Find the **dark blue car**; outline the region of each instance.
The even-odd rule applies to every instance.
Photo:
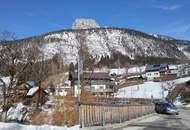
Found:
[[[173,114],[178,115],[179,113],[179,112],[175,105],[171,103],[163,102],[157,102],[155,105],[155,111],[160,114]]]

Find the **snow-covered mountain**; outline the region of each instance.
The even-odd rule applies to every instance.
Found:
[[[84,45],[88,47],[88,51],[95,59],[99,59],[103,56],[110,56],[114,52],[119,52],[124,55],[126,55],[132,59],[137,55],[142,56],[168,57],[171,58],[180,58],[185,57],[185,56],[182,51],[179,50],[175,44],[170,44],[172,43],[165,44],[165,41],[158,41],[158,40],[145,35],[139,34],[139,35],[132,31],[123,29],[107,28],[101,28],[97,29],[93,29],[77,30],[65,31],[57,33],[53,33],[45,36],[44,39],[47,41],[43,45],[44,52],[46,55],[51,57],[53,55],[60,49],[62,49],[64,53],[68,56],[73,57],[72,55],[76,55],[77,53],[78,48],[80,44],[81,39],[83,39]],[[53,39],[57,39],[57,41],[51,40]]]
[[[91,20],[85,21],[84,19],[81,21],[77,19],[73,25],[75,29],[59,30],[61,31],[51,32],[43,35],[25,39],[15,41],[21,44],[25,42],[39,45],[45,54],[46,58],[52,58],[55,54],[60,53],[67,63],[71,62],[75,62],[77,57],[78,51],[81,46],[85,47],[85,51],[89,53],[92,57],[98,61],[103,57],[107,56],[111,57],[113,53],[119,53],[123,55],[127,56],[131,59],[135,59],[135,56],[140,56],[147,57],[147,56],[168,58],[187,59],[190,51],[187,47],[190,47],[190,41],[175,40],[175,39],[168,40],[158,37],[153,36],[142,32],[129,29],[121,28],[110,28],[112,27],[106,28],[100,27],[95,21]],[[81,28],[79,27],[81,24]]]
[[[158,34],[149,34],[157,38],[159,38],[165,40],[177,40],[174,38],[169,36]]]

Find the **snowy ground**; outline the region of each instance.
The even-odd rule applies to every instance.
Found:
[[[74,126],[69,128],[65,126],[59,126],[43,125],[39,126],[33,125],[24,125],[16,123],[6,123],[0,122],[0,130],[79,130],[79,125]]]
[[[183,83],[190,80],[190,77],[185,77],[187,78],[182,78],[174,80],[163,82],[155,82],[151,81],[143,83],[143,84],[131,86],[120,89],[119,90],[116,94],[115,92],[115,97],[122,98],[148,98],[161,99],[162,97],[162,95],[167,96],[168,92],[169,91],[165,90],[171,86],[175,86],[177,84]]]
[[[190,108],[190,104],[189,104],[184,107],[186,107]]]

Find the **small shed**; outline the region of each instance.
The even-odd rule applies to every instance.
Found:
[[[37,86],[34,87],[29,89],[29,90],[26,96],[27,99],[35,103],[36,102],[39,100],[40,104],[42,104],[46,102],[47,100],[47,93],[44,89],[40,88]]]
[[[33,81],[28,81],[26,82],[16,86],[15,88],[16,92],[17,95],[20,96],[25,97],[28,92],[31,88],[35,87],[35,82]]]

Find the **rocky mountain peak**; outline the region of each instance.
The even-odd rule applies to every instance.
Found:
[[[100,28],[99,24],[93,19],[89,19],[79,18],[81,19],[76,19],[72,26],[72,29],[83,29],[96,28]]]

